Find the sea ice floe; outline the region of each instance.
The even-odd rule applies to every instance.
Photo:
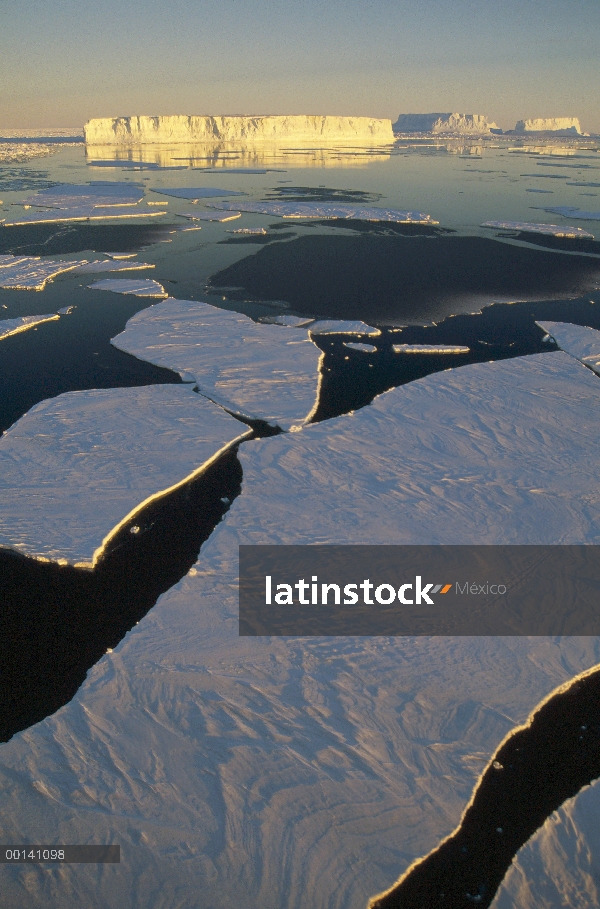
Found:
[[[395,353],[416,354],[465,354],[470,352],[469,346],[443,345],[411,344],[396,344],[391,347]]]
[[[23,200],[22,205],[68,209],[83,207],[126,206],[138,204],[144,198],[144,188],[131,183],[105,182],[98,181],[85,184],[63,184],[42,190]]]
[[[13,257],[3,256],[0,265],[0,288],[10,289],[42,290],[48,281],[62,273],[74,270],[86,261],[64,261],[48,259],[33,256],[29,257]],[[13,258],[13,263],[8,262],[8,258]]]
[[[204,199],[222,196],[241,196],[246,194],[242,192],[218,188],[206,187],[198,188],[153,188],[154,192],[194,202]]]
[[[252,212],[288,218],[327,219],[353,219],[373,221],[387,221],[401,223],[422,223],[434,225],[440,223],[433,220],[430,215],[412,211],[404,211],[371,207],[358,207],[349,205],[302,202],[249,202],[238,203],[214,203],[209,206],[220,209],[236,209],[243,212]]]
[[[300,317],[289,315],[277,315],[267,317],[262,320],[263,322],[291,327],[306,327],[315,321],[313,318]]]
[[[0,438],[0,544],[39,559],[48,559],[76,565],[91,566],[114,529],[131,518],[141,504],[184,481],[240,436],[241,424],[211,402],[194,393],[189,386],[154,385],[135,388],[70,392],[37,404]]]
[[[241,217],[241,213],[238,211],[231,211],[223,212],[213,211],[209,212],[205,211],[197,211],[199,212],[178,213],[180,217],[186,218],[190,220],[198,220],[220,222],[226,222]]]
[[[548,224],[516,221],[488,221],[481,224],[482,227],[498,229],[511,230],[570,238],[589,238],[594,239],[594,235],[581,228]]]
[[[378,349],[373,345],[357,342],[344,342],[344,344],[347,348],[364,352],[373,352]]]
[[[192,374],[202,393],[238,415],[252,419],[260,419],[287,429],[309,420],[316,409],[319,390],[321,352],[306,335],[296,329],[254,322],[244,315],[215,307],[203,302],[169,299],[137,314],[128,322],[125,331],[111,341],[115,346],[143,360],[172,369],[187,377]]]
[[[486,637],[354,638],[245,638],[238,635],[238,548],[240,544],[383,543],[598,543],[597,449],[600,442],[600,396],[596,377],[563,352],[547,353],[440,373],[393,390],[352,415],[240,446],[243,490],[200,553],[199,561],[89,674],[73,700],[54,715],[3,744],[0,781],[5,842],[68,842],[118,842],[128,858],[116,875],[98,877],[94,865],[62,865],[60,878],[42,872],[28,885],[40,909],[125,905],[134,887],[144,905],[191,905],[206,909],[229,909],[233,905],[364,909],[368,896],[387,888],[411,861],[428,852],[457,825],[479,774],[505,735],[559,684],[598,661],[600,646],[595,638]],[[23,871],[7,865],[3,873],[4,902],[23,906]]]
[[[51,313],[53,314],[24,316],[0,321],[0,340],[27,330],[45,322],[58,320],[60,316],[56,313]]]
[[[565,217],[583,220],[600,220],[600,211],[585,211],[573,207],[563,206],[557,206],[550,208],[544,208],[544,211],[559,214]]]
[[[547,321],[538,321],[537,324],[552,337],[558,346],[566,353],[572,356],[600,375],[600,331],[590,327],[567,323]]]
[[[26,211],[19,215],[11,214],[5,221],[5,226],[15,226],[33,223],[57,223],[74,221],[128,219],[155,217],[167,214],[167,211],[156,211],[147,209],[122,211],[115,206],[105,208],[90,206],[80,206],[67,209],[55,209],[44,211]]]
[[[375,336],[379,336],[381,333],[380,329],[368,325],[361,321],[329,320],[320,320],[312,323],[309,328],[310,332],[317,335],[336,334],[340,333],[345,334]]]
[[[154,268],[156,265],[129,260],[110,259],[108,260],[101,260],[88,262],[78,265],[76,271],[79,274],[109,272],[120,272]]]
[[[168,294],[159,282],[149,279],[105,279],[89,285],[90,289],[109,291],[121,294],[128,294],[143,297],[166,298]]]

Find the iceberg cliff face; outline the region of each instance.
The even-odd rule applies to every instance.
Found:
[[[538,119],[519,120],[516,124],[514,132],[522,134],[533,132],[539,132],[578,135],[582,135],[581,127],[578,118],[540,118]]]
[[[283,139],[297,142],[380,145],[393,143],[394,139],[390,120],[360,117],[313,116],[177,116],[145,116],[93,119],[84,126],[86,145],[120,145],[133,146],[143,144],[241,142],[247,144],[266,142],[277,142]]]
[[[496,124],[488,120],[486,116],[475,114],[447,113],[428,113],[426,114],[401,114],[393,125],[393,129],[395,133],[418,132],[425,132],[437,134],[480,135],[487,135],[493,130],[499,130]]]

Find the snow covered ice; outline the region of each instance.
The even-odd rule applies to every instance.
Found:
[[[71,704],[3,746],[0,777],[6,842],[119,842],[123,861],[99,877],[95,867],[65,865],[49,873],[42,866],[4,868],[3,899],[18,906],[27,898],[39,908],[121,909],[134,891],[140,906],[179,905],[188,909],[231,909],[232,905],[363,909],[369,896],[386,888],[413,859],[426,853],[456,826],[476,778],[506,733],[558,684],[599,659],[597,639],[487,638],[260,639],[238,637],[237,572],[239,543],[475,543],[596,542],[600,501],[595,456],[600,434],[598,383],[592,373],[560,351],[440,373],[387,392],[361,411],[290,434],[244,443],[239,450],[244,477],[242,492],[202,550],[196,565],[89,675]]]
[[[21,214],[8,217],[5,221],[5,226],[15,226],[33,223],[56,223],[95,220],[119,220],[154,217],[165,215],[167,211],[158,211],[145,209],[124,211],[116,207],[99,207],[90,205],[61,209],[49,209],[45,211],[26,211]]]
[[[583,220],[600,220],[600,211],[587,211],[578,209],[578,208],[566,206],[556,206],[551,208],[545,208],[544,210],[551,213],[559,214],[565,217]]]
[[[560,348],[600,375],[600,331],[586,326],[582,326],[569,323],[539,321],[537,324],[552,337]]]
[[[130,261],[100,260],[91,262],[85,259],[68,261],[36,256],[22,256],[0,255],[0,288],[10,289],[43,290],[47,283],[57,276],[66,272],[88,273],[111,272],[154,268],[150,264]]]
[[[192,391],[189,386],[153,385],[136,388],[69,392],[36,405],[0,438],[0,544],[35,558],[91,567],[112,531],[135,512],[144,501],[181,483],[244,433],[240,423],[211,402]]]
[[[515,230],[559,237],[578,238],[589,238],[594,239],[594,235],[584,229],[570,226],[563,226],[539,223],[515,221],[486,221],[481,226],[483,227],[510,230]]]
[[[0,321],[0,340],[4,339],[15,334],[20,333],[43,323],[58,320],[60,316],[56,313],[51,314],[23,316],[17,318]]]
[[[39,191],[22,201],[22,205],[68,209],[86,206],[98,207],[113,206],[130,206],[139,203],[144,197],[144,188],[131,183],[105,182],[98,181],[87,184],[62,184]]]
[[[245,195],[245,193],[223,189],[207,187],[199,188],[153,188],[154,192],[193,202],[197,202],[206,198],[210,198],[222,196],[234,196]]]
[[[166,298],[168,295],[164,288],[156,281],[149,279],[105,279],[89,285],[90,289],[109,291],[122,294],[129,294],[144,297]]]
[[[372,221],[387,221],[399,223],[420,223],[434,225],[438,224],[430,215],[418,212],[370,207],[360,207],[348,205],[304,202],[250,202],[210,203],[210,207],[225,210],[229,209],[278,216],[285,218],[330,219],[354,219]]]
[[[319,335],[335,334],[339,333],[356,335],[379,336],[381,333],[380,329],[370,326],[363,322],[358,320],[319,320],[314,322],[309,326],[309,330],[312,334]]]
[[[247,418],[263,420],[286,429],[303,424],[316,409],[319,385],[321,353],[308,337],[297,329],[254,322],[244,315],[215,307],[203,302],[170,299],[137,313],[127,324],[126,330],[111,341],[115,346],[143,360],[175,370],[185,377],[193,376],[203,394],[235,413]]]

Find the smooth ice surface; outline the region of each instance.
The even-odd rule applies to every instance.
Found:
[[[395,353],[417,354],[461,354],[470,352],[469,346],[443,345],[410,344],[396,344],[392,346]]]
[[[322,335],[339,333],[360,335],[377,336],[381,334],[380,329],[368,325],[361,321],[329,320],[320,320],[314,322],[310,325],[309,329],[312,334]]]
[[[0,340],[4,339],[15,334],[20,333],[43,323],[50,321],[58,320],[60,316],[56,313],[44,315],[34,315],[26,316],[0,321]]]
[[[598,379],[562,352],[551,353],[439,373],[389,392],[355,414],[241,446],[243,491],[201,552],[197,564],[122,641],[93,668],[71,704],[2,747],[0,769],[5,842],[119,842],[123,861],[99,875],[96,866],[64,865],[51,874],[41,866],[3,868],[3,898],[9,906],[43,909],[120,909],[134,898],[139,906],[179,906],[183,909],[229,909],[233,906],[346,909],[364,909],[368,897],[390,885],[413,859],[427,852],[455,827],[478,775],[501,740],[555,686],[599,660],[596,638],[239,638],[236,574],[239,543],[474,543],[597,542],[600,497],[596,455],[600,432]]]
[[[23,200],[23,205],[56,207],[62,209],[68,209],[84,206],[112,206],[135,205],[144,198],[144,188],[130,183],[107,182],[99,181],[86,184],[62,184],[42,190]]]
[[[581,238],[589,238],[594,239],[594,235],[581,228],[569,226],[563,226],[539,223],[515,221],[489,221],[482,223],[482,227],[513,230],[550,235],[558,237]]]
[[[560,348],[568,354],[576,358],[595,372],[600,375],[600,331],[589,327],[568,323],[540,321],[536,323],[551,336]]]
[[[149,279],[105,279],[89,285],[90,289],[109,291],[122,294],[130,294],[143,297],[156,297],[163,298],[168,296],[168,294],[159,282]]]
[[[567,206],[558,206],[550,208],[544,208],[545,211],[562,215],[565,217],[583,220],[600,220],[600,211],[586,211]]]
[[[596,780],[549,817],[544,824],[518,852],[492,904],[492,909],[555,909],[559,907],[572,907],[576,909],[595,909],[600,903],[600,827],[598,820],[600,809],[600,781]]]
[[[307,420],[315,409],[318,396],[321,351],[299,329],[254,322],[244,315],[215,307],[203,302],[169,299],[136,314],[127,324],[126,330],[111,341],[115,346],[143,360],[173,369],[185,377],[193,376],[202,393],[239,415],[254,419],[260,419],[288,429]]]
[[[213,211],[209,212],[205,211],[197,211],[199,212],[178,213],[180,217],[183,217],[192,220],[201,220],[219,222],[225,222],[239,218],[242,214],[238,211],[222,212]]]
[[[154,192],[194,202],[196,202],[206,198],[210,198],[222,196],[232,196],[247,195],[244,193],[223,189],[207,187],[201,187],[199,188],[153,188]]]
[[[55,209],[44,211],[26,211],[18,215],[12,214],[6,219],[5,226],[14,226],[32,223],[55,223],[75,221],[119,219],[119,220],[128,219],[155,217],[167,214],[167,211],[158,211],[145,209],[133,211],[129,209],[125,211],[115,206],[102,208],[89,205],[73,207],[68,209]]]
[[[194,393],[189,386],[153,385],[144,387],[70,392],[36,405],[0,438],[0,543],[32,557],[90,567],[110,533],[145,500],[183,481],[223,448],[242,435],[240,423],[211,402]]]
[[[0,263],[0,288],[10,289],[42,290],[48,281],[62,273],[72,271],[82,264],[86,264],[86,260],[63,261],[33,256],[29,257],[16,257],[2,256]]]
[[[401,223],[422,223],[434,225],[439,222],[432,220],[430,215],[412,211],[404,211],[371,207],[362,207],[322,203],[300,202],[249,202],[236,203],[214,203],[209,206],[219,209],[228,210],[236,209],[242,212],[250,212],[290,218],[331,219],[353,219],[373,221],[387,221]]]

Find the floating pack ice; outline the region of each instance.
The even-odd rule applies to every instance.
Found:
[[[0,261],[0,288],[10,289],[42,290],[48,281],[62,273],[72,271],[82,264],[86,264],[86,260],[65,261],[46,259],[34,256],[28,257],[1,256]]]
[[[196,202],[206,198],[210,198],[222,196],[232,196],[247,195],[242,192],[216,188],[204,187],[199,188],[153,188],[154,192],[161,194]]]
[[[416,354],[464,354],[470,352],[470,348],[466,346],[440,345],[413,344],[396,344],[392,346],[395,353]]]
[[[536,324],[550,335],[561,349],[566,353],[572,356],[600,375],[600,331],[586,326],[582,326],[570,323],[540,321]]]
[[[169,299],[136,314],[127,324],[125,331],[111,341],[115,346],[143,360],[173,369],[187,379],[192,374],[203,394],[240,416],[263,420],[286,429],[300,425],[310,419],[317,406],[321,353],[308,337],[297,329],[254,322],[244,315],[215,307],[203,302]]]
[[[138,204],[144,198],[144,188],[131,183],[98,181],[85,184],[63,184],[42,190],[23,200],[22,205],[68,209],[89,206],[95,207],[114,206],[128,206]]]
[[[27,330],[43,323],[60,319],[59,315],[55,313],[44,315],[35,315],[25,316],[7,320],[0,321],[0,341],[8,337]]]
[[[89,285],[90,289],[102,290],[122,294],[128,294],[143,297],[166,298],[168,295],[162,286],[157,281],[149,279],[105,279]]]
[[[194,393],[189,386],[153,385],[134,388],[69,392],[36,405],[0,438],[0,544],[36,558],[91,567],[114,530],[131,518],[142,505],[200,472],[217,454],[242,436],[240,423],[211,402]]]
[[[372,221],[385,221],[401,223],[421,223],[435,225],[439,223],[433,220],[430,215],[416,212],[370,207],[303,202],[245,202],[241,203],[214,203],[209,206],[224,210],[235,209],[244,212],[250,212],[278,216],[286,218],[327,219],[352,219]]]
[[[312,334],[320,335],[335,334],[346,334],[376,336],[381,334],[380,329],[368,325],[361,321],[329,320],[320,320],[314,322],[310,325],[309,330]]]
[[[199,212],[181,213],[176,213],[181,217],[191,220],[198,220],[218,222],[226,222],[241,217],[241,213],[238,211],[216,212],[198,211]]]
[[[33,223],[56,223],[95,220],[134,219],[162,216],[168,212],[165,211],[157,211],[145,209],[134,211],[129,210],[125,212],[114,207],[79,206],[68,209],[55,209],[44,211],[26,211],[19,215],[11,215],[5,222],[5,226],[15,226]]]
[[[435,544],[596,542],[597,536],[597,452],[600,441],[600,400],[595,376],[561,352],[548,353],[439,373],[389,392],[355,414],[240,446],[243,490],[202,550],[198,562],[89,674],[72,701],[54,715],[2,745],[3,835],[6,842],[55,842],[58,828],[63,842],[118,842],[129,858],[117,875],[100,875],[94,865],[61,865],[61,875],[46,876],[40,909],[127,905],[133,884],[142,882],[144,905],[260,906],[268,894],[270,906],[364,908],[367,894],[382,891],[404,867],[436,846],[459,822],[477,777],[501,741],[557,685],[597,662],[597,640],[583,637],[253,638],[238,636],[238,561],[240,544],[389,543]],[[23,869],[5,866],[3,876],[4,903],[23,906]],[[134,426],[147,438],[143,420],[157,413],[146,407]],[[198,879],[210,880],[206,900],[198,901]],[[64,486],[57,491],[61,514],[67,512]],[[151,435],[162,446],[155,423]]]
[[[128,260],[109,259],[107,260],[98,260],[79,265],[76,270],[78,274],[85,273],[119,272],[155,268],[155,265],[146,263]]]
[[[350,349],[365,352],[374,352],[378,349],[374,345],[358,342],[344,342],[344,346]]]
[[[600,220],[600,211],[585,211],[573,207],[563,206],[555,206],[557,207],[546,208],[542,209],[547,212],[559,214],[565,217],[583,220]]]
[[[487,221],[480,226],[488,228],[527,232],[566,238],[589,238],[594,239],[594,235],[581,228],[548,224],[533,222],[509,221]]]

